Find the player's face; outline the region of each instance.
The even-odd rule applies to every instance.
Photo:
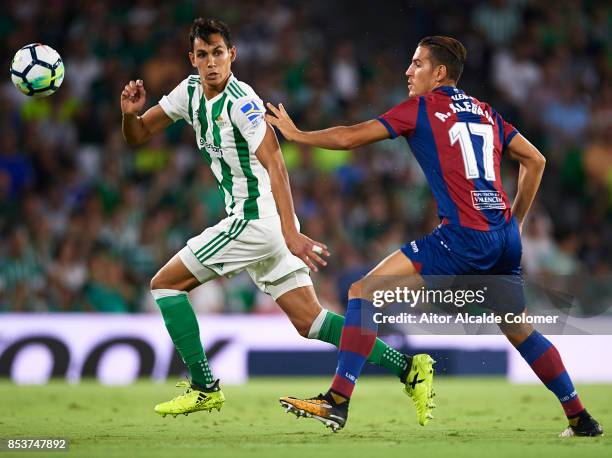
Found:
[[[189,55],[192,65],[197,69],[203,84],[212,87],[216,87],[222,85],[227,79],[231,72],[231,64],[236,56],[236,51],[235,47],[228,48],[223,38],[220,34],[213,34],[208,37],[209,43],[200,38],[195,38],[193,46],[193,50]]]
[[[418,46],[414,54],[411,64],[405,73],[408,79],[408,83],[409,97],[419,96],[429,92],[439,85],[440,71],[440,66],[434,66],[429,56],[429,50],[425,47]]]

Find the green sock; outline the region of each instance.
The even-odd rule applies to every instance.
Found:
[[[201,386],[206,386],[214,381],[208,362],[201,343],[198,323],[186,292],[175,291],[173,296],[171,290],[155,290],[152,293],[161,311],[167,329],[176,348],[184,362],[188,367],[192,382]]]
[[[399,377],[401,377],[406,367],[406,361],[403,354],[394,349],[378,338],[377,338],[368,360],[370,363],[384,367]],[[313,338],[339,346],[342,330],[345,318],[330,311],[326,311],[325,317],[317,333],[317,330],[310,331],[315,335],[309,335],[309,338]]]

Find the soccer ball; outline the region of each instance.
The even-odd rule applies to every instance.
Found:
[[[10,68],[11,78],[14,85],[23,93],[28,96],[35,97],[45,97],[55,92],[60,86],[64,77],[64,65],[60,56],[55,50],[48,46],[38,43],[34,43],[25,46],[18,50],[13,59]]]

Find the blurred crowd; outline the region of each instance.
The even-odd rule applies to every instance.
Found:
[[[404,73],[419,38],[441,33],[459,38],[468,48],[468,60],[459,86],[477,98],[490,102],[548,157],[544,181],[523,233],[525,271],[530,275],[553,274],[607,275],[612,269],[612,9],[606,1],[541,0],[441,1],[388,1],[375,10],[368,1],[217,0],[160,2],[156,0],[70,2],[66,0],[7,0],[0,3],[0,60],[8,64],[17,48],[32,42],[45,42],[61,53],[67,73],[61,89],[51,97],[31,100],[16,91],[6,73],[0,97],[0,311],[71,311],[136,312],[156,309],[148,291],[150,278],[187,240],[224,216],[222,199],[210,171],[197,151],[191,127],[180,121],[145,145],[131,149],[122,141],[119,92],[130,79],[143,78],[150,107],[190,73],[188,30],[194,16],[222,18],[231,27],[238,54],[233,70],[238,78],[252,85],[265,102],[283,103],[301,128],[314,129],[372,119],[407,97]],[[404,139],[382,142],[351,152],[334,152],[282,143],[302,232],[330,246],[330,264],[313,278],[323,305],[341,310],[349,284],[402,244],[432,230],[437,223],[435,206],[429,188]],[[277,313],[277,307],[254,287],[246,275],[209,283],[191,292],[197,312]],[[503,184],[511,196],[515,193],[518,167],[510,161],[503,163]]]

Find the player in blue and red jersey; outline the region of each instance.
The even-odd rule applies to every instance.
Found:
[[[326,393],[310,399],[281,398],[281,403],[288,411],[317,419],[335,430],[342,428],[347,420],[349,401],[355,384],[376,337],[377,327],[373,319],[372,292],[384,287],[385,279],[401,277],[415,287],[430,285],[430,279],[437,276],[486,274],[490,278],[503,278],[498,286],[505,311],[524,312],[525,308],[520,262],[522,224],[539,187],[545,164],[543,155],[490,106],[466,94],[456,87],[466,58],[466,49],[460,42],[450,37],[434,36],[420,41],[407,72],[409,98],[375,119],[351,126],[340,126],[318,131],[306,132],[298,130],[283,107],[268,106],[272,114],[266,117],[289,140],[330,149],[351,149],[388,138],[405,137],[426,176],[438,206],[440,224],[431,234],[407,244],[384,260],[362,279],[351,285],[336,372],[331,387]],[[584,408],[556,348],[528,323],[501,323],[500,328],[542,381],[558,398],[570,423],[562,435],[598,436],[604,431]],[[401,379],[416,404],[420,423],[425,424],[431,418],[433,362],[428,354],[412,357],[412,364]],[[503,153],[520,163],[517,193],[512,207],[501,184],[500,164]]]

